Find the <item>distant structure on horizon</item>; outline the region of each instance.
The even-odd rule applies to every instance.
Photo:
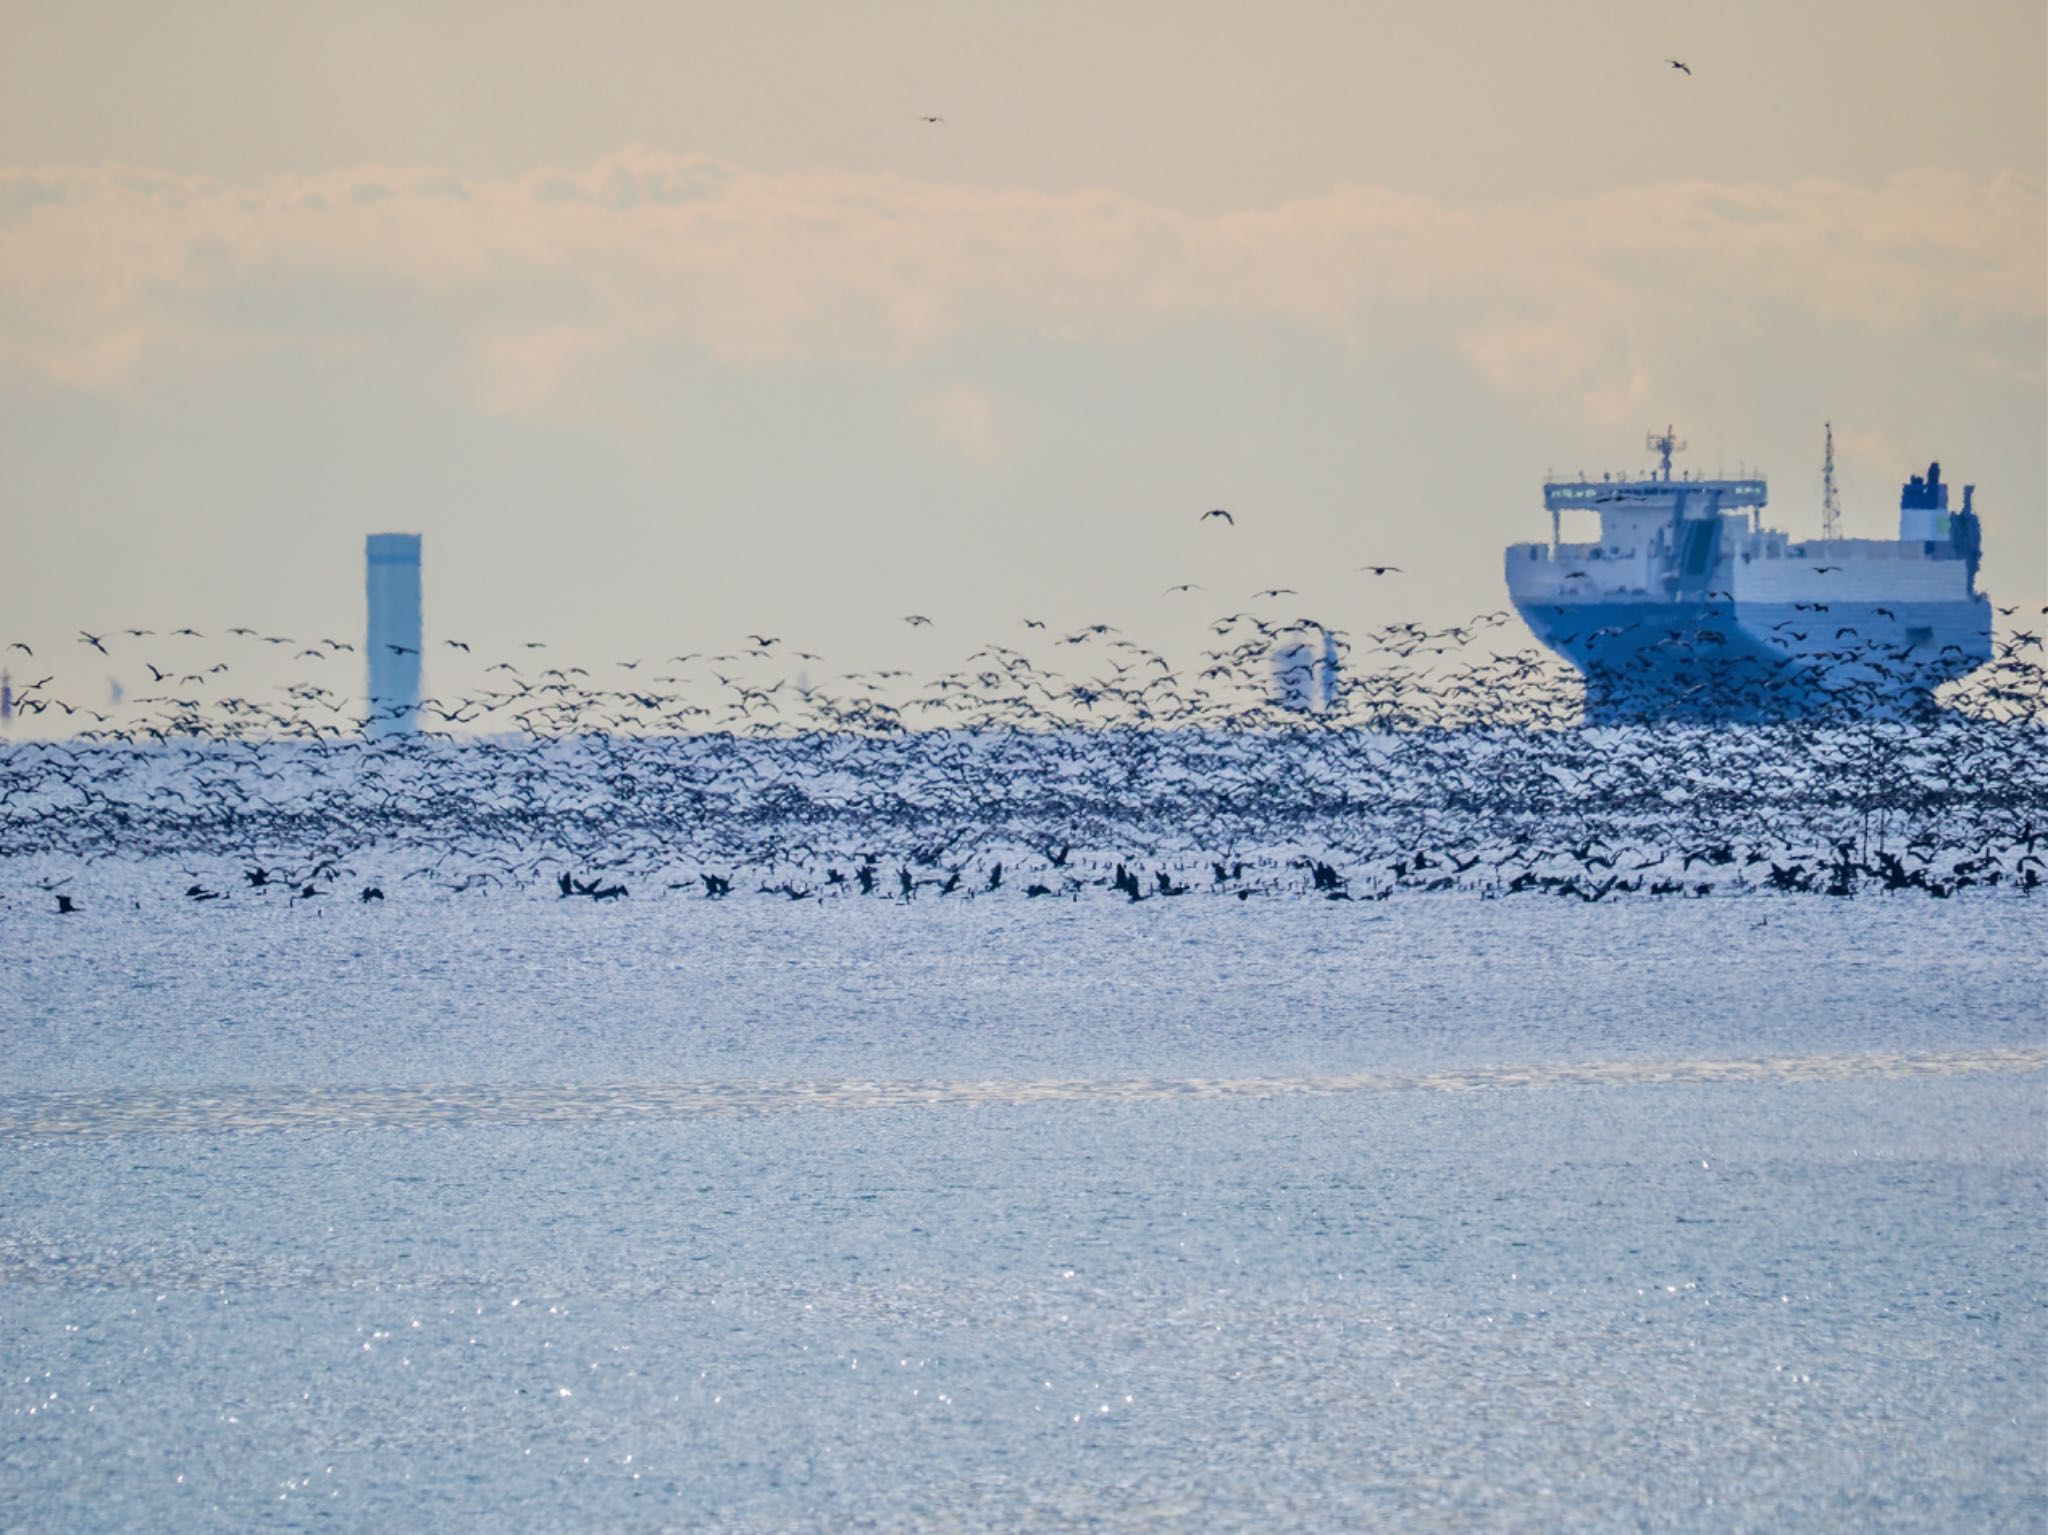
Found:
[[[1273,654],[1273,701],[1276,707],[1292,712],[1305,713],[1314,709],[1315,653],[1309,645],[1297,640],[1282,644]]]
[[[415,732],[420,694],[422,638],[421,535],[383,532],[366,538],[366,570],[368,705],[364,729],[371,739]]]
[[[1321,650],[1304,641],[1291,640],[1278,647],[1273,656],[1273,702],[1276,707],[1295,713],[1308,713],[1333,709],[1338,699],[1340,676],[1335,636],[1323,629]]]

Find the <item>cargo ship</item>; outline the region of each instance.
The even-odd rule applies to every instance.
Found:
[[[1837,714],[1904,716],[1931,710],[1936,688],[1981,666],[1991,655],[1990,603],[1977,589],[1982,533],[1970,484],[1954,509],[1938,463],[1903,484],[1896,539],[1840,538],[1829,430],[1822,537],[1803,541],[1762,523],[1769,490],[1763,477],[1703,479],[1673,469],[1673,457],[1684,445],[1669,428],[1646,439],[1661,461],[1653,474],[1547,481],[1543,491],[1552,526],[1549,542],[1511,545],[1504,558],[1511,602],[1538,639],[1584,674],[1587,720],[1600,723],[1669,719],[1760,721]],[[1597,514],[1598,538],[1584,543],[1565,541],[1565,513]]]

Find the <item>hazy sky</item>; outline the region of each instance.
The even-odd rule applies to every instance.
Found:
[[[1890,536],[1899,479],[1931,458],[1979,488],[1993,591],[2039,602],[2048,558],[2044,213],[2048,54],[2039,2],[1946,4],[604,4],[0,4],[0,517],[9,579],[0,635],[63,643],[76,627],[228,625],[358,636],[365,532],[423,531],[430,633],[493,647],[535,637],[581,659],[714,647],[765,624],[846,664],[950,662],[1029,615],[1172,635],[1277,581],[1339,624],[1456,617],[1503,605],[1500,546],[1547,531],[1538,488],[1546,470],[1639,466],[1644,429],[1676,420],[1698,468],[1761,466],[1781,526],[1816,527],[1821,422],[1835,421],[1850,532]],[[1400,584],[1348,574],[1368,558],[1408,567]],[[451,653],[429,662],[437,689],[467,681]],[[1194,521],[1217,504],[1236,511],[1235,530]]]

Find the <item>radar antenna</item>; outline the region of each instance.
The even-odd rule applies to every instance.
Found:
[[[1823,488],[1823,539],[1830,545],[1839,538],[1840,509],[1834,464],[1834,452],[1831,421],[1826,426],[1825,446],[1822,478]]]
[[[1652,431],[1646,435],[1646,448],[1660,454],[1660,478],[1668,482],[1672,476],[1672,455],[1687,448],[1687,443],[1677,438],[1674,428],[1668,425],[1663,435]]]

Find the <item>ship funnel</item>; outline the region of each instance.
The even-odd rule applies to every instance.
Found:
[[[1931,462],[1924,479],[1918,475],[1911,476],[1902,488],[1900,500],[1899,538],[1904,541],[1919,542],[1942,540],[1949,536],[1949,488],[1941,482],[1939,462]]]

